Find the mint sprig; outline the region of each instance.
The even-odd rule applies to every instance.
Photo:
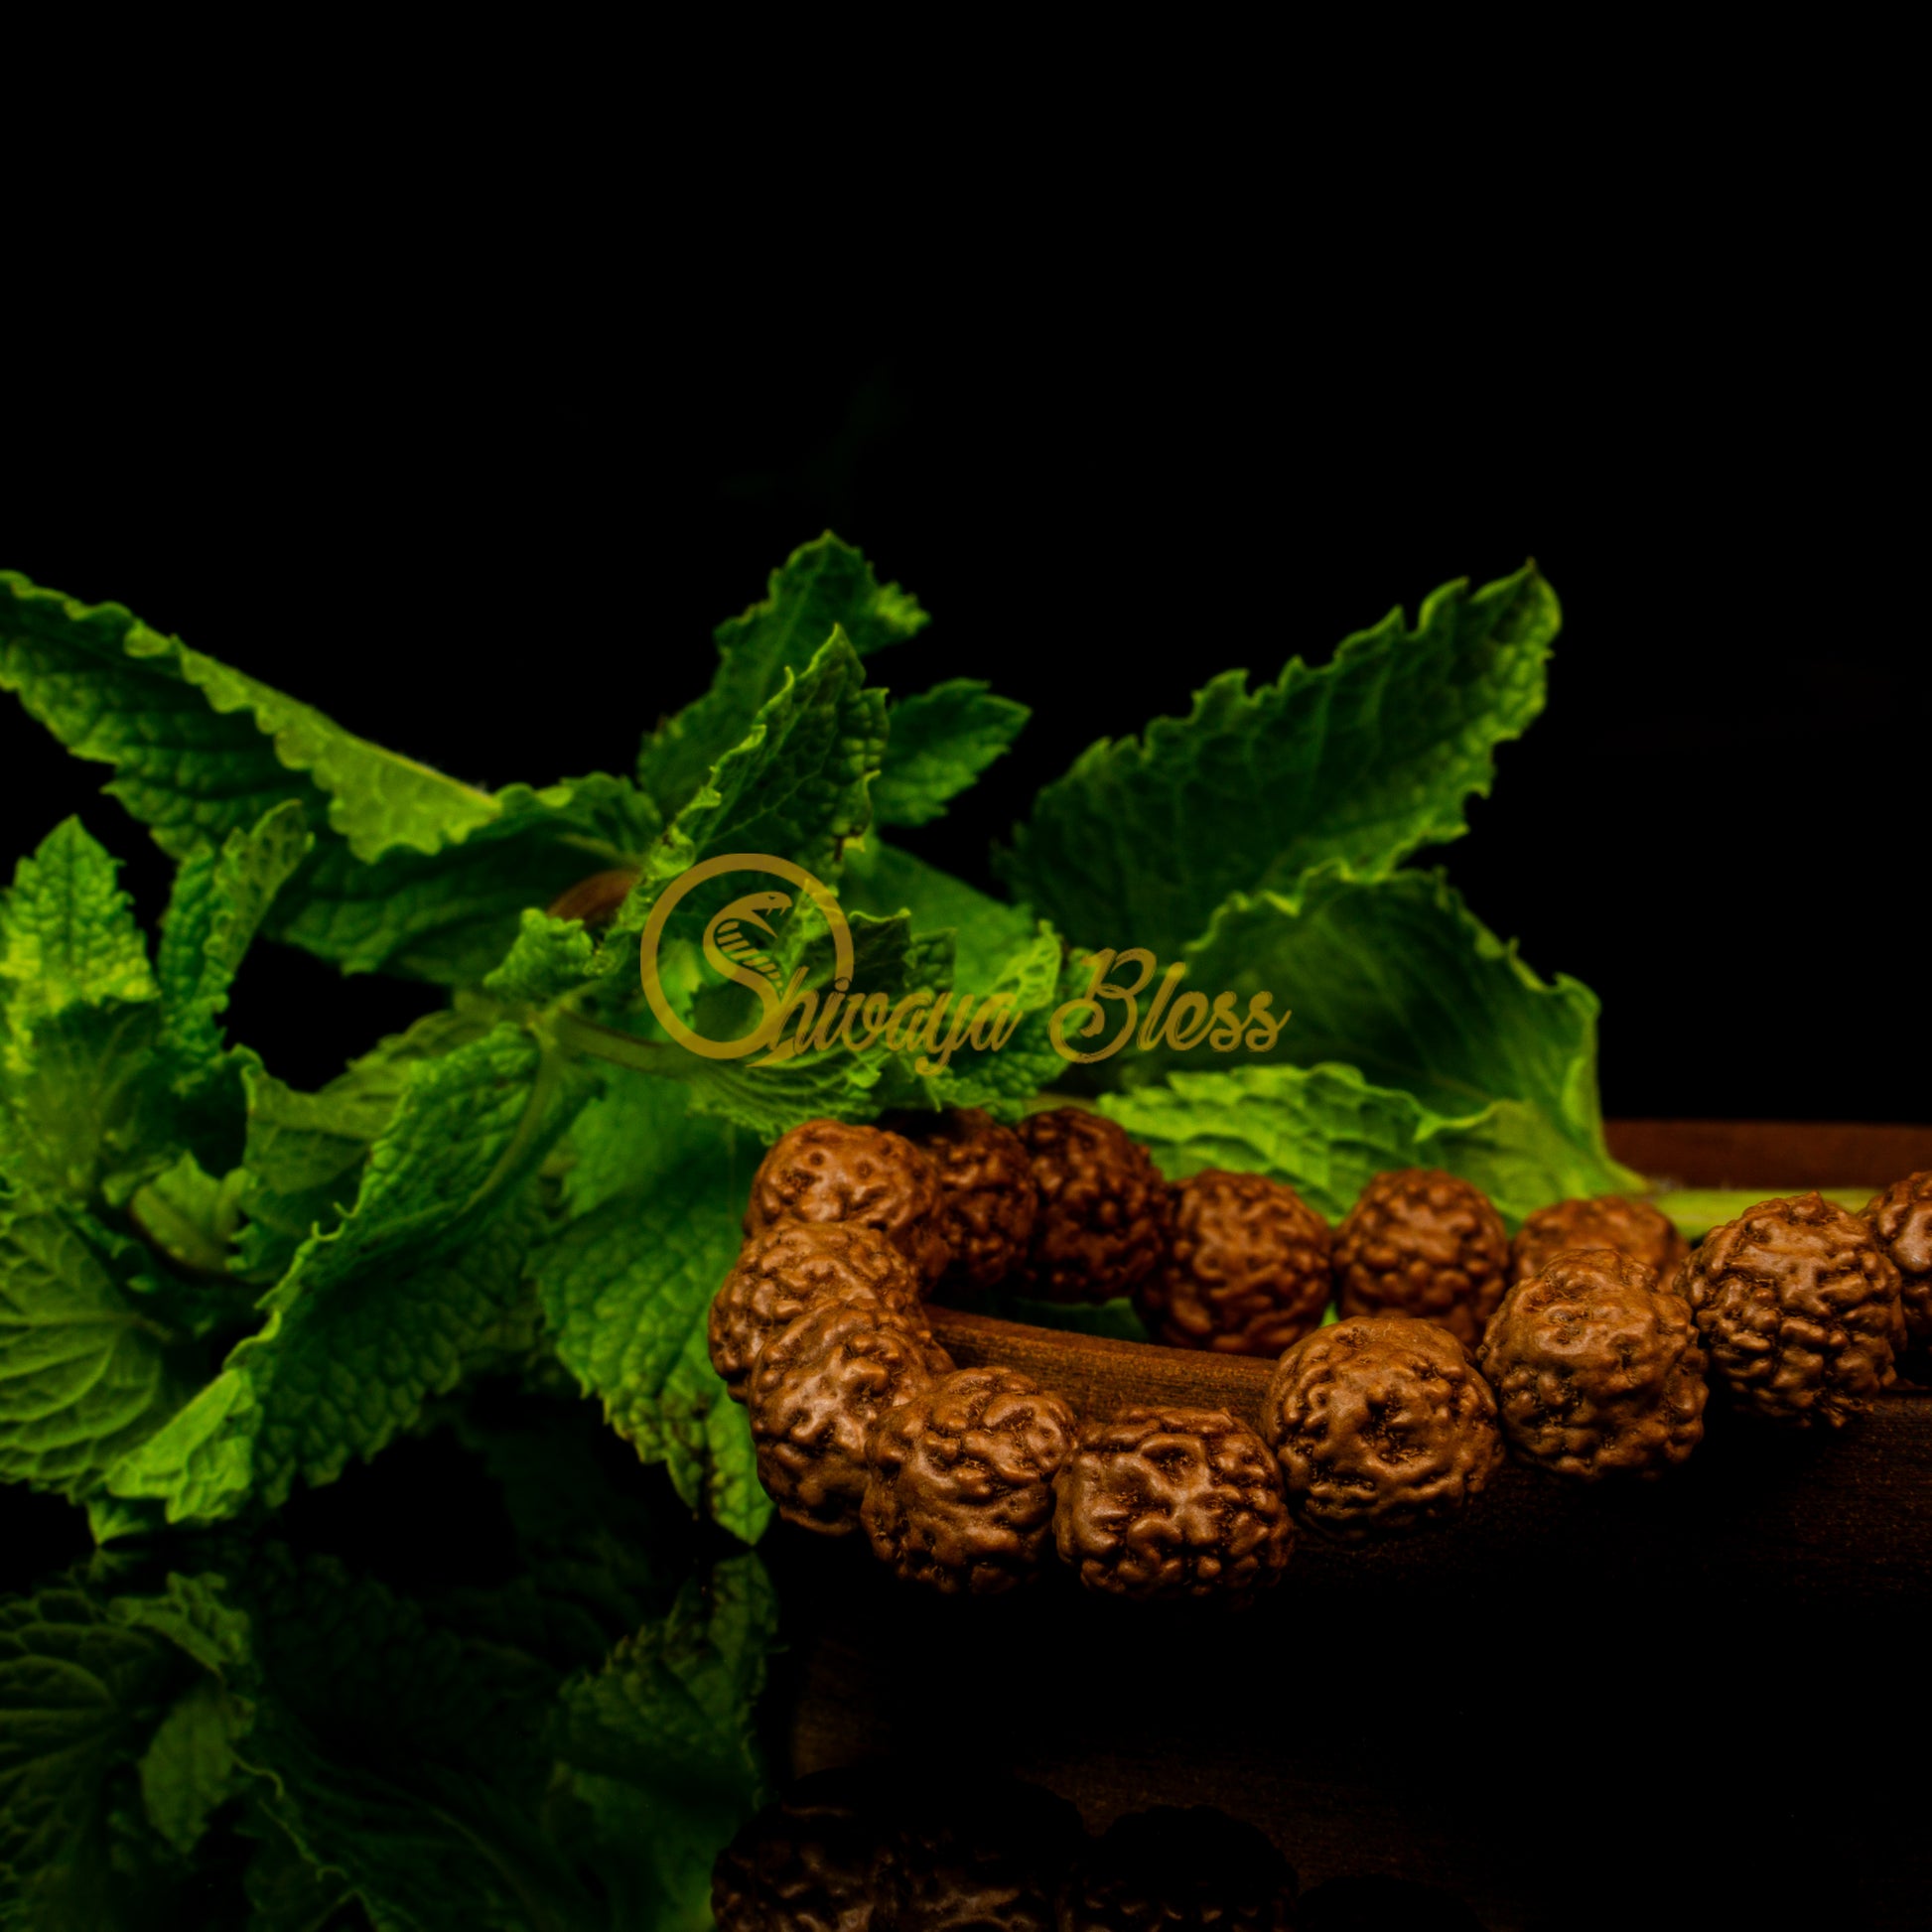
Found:
[[[1559,607],[1534,566],[1474,591],[1459,583],[1259,685],[1238,670],[1211,679],[1188,715],[1093,748],[1041,793],[997,863],[1016,897],[994,898],[891,841],[952,810],[1014,740],[1027,711],[969,676],[934,679],[906,648],[928,622],[916,602],[829,533],[793,553],[753,608],[719,627],[710,691],[645,734],[636,771],[484,791],[436,773],[110,606],[83,607],[11,574],[0,578],[0,681],[77,755],[112,766],[108,788],[178,864],[157,949],[138,930],[107,852],[74,821],[53,831],[0,897],[0,1471],[85,1503],[100,1536],[257,1515],[373,1454],[479,1373],[578,1388],[686,1502],[749,1543],[767,1520],[741,1409],[725,1401],[704,1353],[704,1308],[738,1244],[745,1184],[765,1144],[801,1118],[975,1104],[1011,1118],[1061,1084],[1095,1097],[1176,1173],[1210,1163],[1276,1173],[1332,1214],[1380,1168],[1424,1162],[1467,1174],[1514,1218],[1551,1197],[1633,1184],[1606,1154],[1596,1097],[1595,1000],[1575,981],[1535,975],[1440,879],[1402,862],[1462,832],[1467,798],[1491,786],[1496,750],[1538,715]],[[835,889],[854,932],[862,990],[1012,994],[1020,1023],[1000,1054],[807,1050],[777,1068],[700,1059],[671,1042],[641,996],[636,944],[653,904],[694,863],[734,850],[777,853]],[[449,987],[451,1006],[305,1094],[223,1030],[229,988],[260,938]],[[1146,946],[1205,993],[1271,991],[1293,1017],[1262,1053],[1157,1046],[1071,1070],[1047,1035],[1052,1011],[1085,991],[1089,947]],[[718,1037],[746,1031],[756,1010],[684,941],[663,956],[665,997]],[[773,928],[772,958],[827,998],[835,965],[817,910],[803,903]],[[212,1756],[213,1721],[197,1706],[168,1734],[170,1763]],[[547,909],[593,873],[618,883],[590,922]],[[896,699],[874,673],[904,659],[917,690]],[[178,1843],[198,1816],[192,1791],[162,1832]]]

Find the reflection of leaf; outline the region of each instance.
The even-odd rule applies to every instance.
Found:
[[[177,1578],[163,1597],[101,1603],[77,1581],[0,1603],[0,1932],[133,1932],[133,1928],[186,1927],[195,1922],[180,1900],[161,1897],[146,1868],[164,1850],[143,1819],[147,1774],[135,1767],[195,1677],[195,1664],[226,1661],[225,1634],[207,1591]],[[193,1805],[183,1791],[156,1786],[162,1814],[155,1824],[186,1828]]]
[[[6,1932],[97,1932],[127,1923],[129,1902],[107,1853],[110,1786],[131,1794],[131,1765],[186,1672],[181,1657],[152,1634],[113,1622],[85,1591],[69,1587],[0,1603],[0,1927]]]
[[[610,1892],[616,1923],[671,1927],[707,1925],[711,1867],[718,1852],[760,1801],[763,1781],[752,1721],[776,1623],[776,1596],[757,1556],[747,1555],[717,1566],[707,1590],[687,1583],[668,1616],[620,1646],[602,1670],[565,1687],[551,1736],[568,1790],[588,1813],[589,1856]]]

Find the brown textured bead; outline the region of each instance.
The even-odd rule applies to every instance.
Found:
[[[1706,1362],[1688,1302],[1659,1288],[1655,1269],[1609,1247],[1561,1251],[1541,1272],[1512,1286],[1489,1322],[1475,1360],[1495,1395],[1504,1435],[1517,1456],[1557,1473],[1590,1480],[1622,1470],[1650,1477],[1687,1458],[1703,1436]]]
[[[1083,1430],[1078,1446],[1057,1479],[1054,1530],[1059,1554],[1091,1588],[1132,1598],[1214,1595],[1239,1603],[1279,1579],[1294,1537],[1273,1454],[1254,1432],[1223,1410],[1133,1407]]]
[[[1165,1252],[1171,1206],[1170,1189],[1147,1154],[1114,1122],[1084,1109],[1065,1108],[1030,1115],[1016,1129],[1028,1152],[1039,1194],[1039,1210],[1024,1274],[1031,1288],[1051,1300],[1102,1301],[1130,1294],[1159,1264]]]
[[[928,1288],[942,1276],[951,1256],[940,1225],[939,1179],[926,1156],[901,1136],[877,1127],[818,1118],[790,1130],[772,1144],[754,1177],[745,1229],[752,1234],[784,1221],[856,1223],[878,1229],[908,1261]]]
[[[1872,1397],[1895,1379],[1894,1354],[1905,1342],[1898,1272],[1869,1223],[1814,1193],[1762,1201],[1707,1237],[1679,1277],[1713,1369],[1734,1399],[1764,1418],[1805,1428],[1819,1421],[1834,1428],[1866,1410]]]
[[[1337,1307],[1342,1317],[1401,1313],[1437,1323],[1473,1348],[1506,1287],[1509,1243],[1503,1223],[1488,1199],[1469,1183],[1439,1170],[1410,1169],[1383,1173],[1372,1179],[1334,1234],[1333,1257]]]
[[[882,1887],[874,1932],[1057,1932],[1057,1895],[1082,1834],[1078,1812],[1071,1804],[1040,1788],[962,1765],[945,1765],[928,1753],[902,1767],[905,1784],[890,1883]]]
[[[818,1301],[843,1296],[867,1296],[905,1313],[920,1307],[920,1285],[904,1258],[877,1231],[858,1223],[784,1223],[748,1239],[711,1305],[708,1325],[709,1357],[734,1400],[744,1401],[751,1368],[768,1335],[799,1317]]]
[[[927,1155],[937,1173],[941,1195],[940,1225],[952,1256],[947,1279],[970,1290],[988,1290],[1006,1279],[1025,1258],[1038,1217],[1038,1192],[1025,1143],[981,1109],[957,1109],[935,1116],[900,1116],[893,1124]]]
[[[1915,1344],[1932,1343],[1932,1169],[1905,1176],[1875,1196],[1863,1212],[1900,1275],[1902,1311],[1909,1338]]]
[[[1667,1289],[1690,1248],[1669,1217],[1650,1204],[1614,1194],[1553,1202],[1528,1214],[1511,1243],[1511,1280],[1524,1281],[1540,1273],[1557,1254],[1572,1249],[1609,1248],[1643,1263],[1656,1272],[1659,1286]]]
[[[940,1378],[879,1420],[868,1441],[869,1475],[861,1515],[876,1555],[905,1580],[920,1582],[946,1593],[994,1594],[1029,1579],[1038,1564],[1053,1516],[1052,1481],[1072,1449],[1076,1425],[1068,1405],[1016,1372],[968,1368]]]
[[[1485,1485],[1505,1454],[1493,1397],[1453,1335],[1436,1324],[1399,1316],[1352,1317],[1318,1329],[1283,1355],[1264,1404],[1262,1434],[1278,1455],[1290,1506],[1304,1522],[1337,1539],[1353,1541],[1422,1529],[1454,1515]]]
[[[1325,1219],[1286,1185],[1259,1174],[1209,1169],[1173,1185],[1171,1234],[1164,1263],[1145,1279],[1137,1298],[1142,1313],[1162,1340],[1177,1345],[1274,1357],[1317,1324],[1331,1297],[1330,1230]]]
[[[1277,1848],[1255,1828],[1208,1807],[1160,1807],[1119,1817],[1082,1860],[1066,1889],[1059,1932],[1287,1932],[1295,1925],[1296,1875]]]
[[[921,1324],[866,1296],[823,1300],[764,1341],[750,1376],[748,1412],[760,1482],[785,1520],[820,1533],[842,1536],[856,1527],[867,1476],[864,1445],[876,1420],[937,1376],[951,1372],[953,1363]]]

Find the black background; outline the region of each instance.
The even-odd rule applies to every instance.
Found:
[[[1094,737],[1133,731],[1229,664],[1266,676],[1458,575],[1482,582],[1535,555],[1566,606],[1546,717],[1500,756],[1497,788],[1444,860],[1480,914],[1543,972],[1572,971],[1603,996],[1603,1097],[1622,1116],[1924,1120],[1920,945],[1927,688],[1897,418],[1900,372],[1858,265],[1719,247],[1727,212],[1712,191],[1712,246],[1649,262],[1580,235],[1565,276],[1527,239],[1338,277],[1317,264],[1246,264],[1240,290],[1195,278],[1178,291],[1133,251],[1087,264],[1077,313],[1049,307],[1029,274],[901,288],[895,254],[745,263],[701,286],[642,271],[621,300],[547,263],[541,324],[500,319],[487,262],[430,319],[408,274],[357,279],[327,249],[268,292],[168,277],[118,295],[127,320],[21,368],[0,428],[0,561],[84,599],[110,598],[374,738],[485,785],[628,765],[640,732],[704,686],[711,624],[754,599],[790,546],[831,524],[918,596],[936,621],[874,673],[902,690],[969,673],[1035,707],[1023,743],[953,817],[909,843],[986,884],[986,847]],[[1851,1891],[1909,1842],[1923,1779],[1901,1779],[1873,1813],[1858,1797],[1917,1716],[1906,1605],[1811,1599],[1662,1566],[1618,1587],[1589,1565],[1504,1581],[1460,1606],[1389,1600],[1343,1639],[1431,1665],[1421,1703],[1398,1673],[1356,1713],[1334,1672],[1337,1763],[1486,1814],[1529,1869],[1579,1870],[1617,1923],[1626,1891],[1690,1853],[1700,1873],[1687,1922]],[[446,1445],[408,1442],[282,1511],[276,1529],[417,1588],[476,1578],[499,1542],[496,1494]],[[314,1081],[436,997],[270,950],[250,961],[230,1022],[287,1079]],[[14,853],[74,809],[120,853],[151,915],[167,869],[97,782],[0,697],[0,806]],[[10,1492],[9,1583],[84,1547],[77,1511]],[[1825,1696],[1787,1643],[1796,1627],[1849,1651],[1869,1695]],[[1247,1693],[1198,1661],[1202,1756]],[[1088,1661],[1102,1691],[1144,1667],[1138,1633]],[[1004,1640],[1037,1667],[1070,1655],[1014,1618]]]
[[[106,343],[26,391],[9,416],[0,554],[33,578],[89,600],[109,598],[387,744],[486,785],[629,765],[639,733],[705,684],[713,623],[752,601],[790,546],[830,524],[919,597],[936,620],[922,638],[873,663],[899,690],[973,673],[1035,708],[1020,747],[949,819],[909,842],[985,884],[987,847],[1091,739],[1134,731],[1229,664],[1267,676],[1458,575],[1482,582],[1535,555],[1566,606],[1545,718],[1500,756],[1497,785],[1444,860],[1480,914],[1543,972],[1574,972],[1604,998],[1602,1089],[1612,1115],[1923,1119],[1924,1045],[1901,1016],[1915,1000],[1926,673],[1887,471],[1887,367],[1745,279],[1714,287],[1661,270],[1650,284],[1576,286],[1565,297],[1462,290],[1453,321],[1381,303],[1311,324],[1261,297],[1228,322],[1207,305],[1182,319],[1102,300],[1077,319],[983,310],[942,323],[671,340],[618,331],[387,338],[379,318],[339,343],[327,325],[268,314],[160,354]],[[317,1079],[433,997],[276,954],[251,963],[232,1020],[292,1079]],[[136,864],[130,877],[151,909],[165,878],[143,835],[7,700],[0,707],[6,841],[18,853],[70,810]]]

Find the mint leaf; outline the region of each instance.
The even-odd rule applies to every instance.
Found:
[[[559,919],[534,909],[523,912],[519,936],[505,958],[483,981],[484,991],[506,1003],[544,1007],[589,983],[593,976],[596,948],[580,919]]]
[[[765,1779],[752,1721],[777,1624],[777,1595],[757,1556],[749,1554],[719,1564],[703,1588],[695,1578],[682,1588],[669,1614],[620,1646],[601,1670],[568,1683],[558,1700],[550,1737],[559,1762],[559,1783],[587,1813],[586,1850],[621,1924],[700,1925],[707,1922],[712,1863],[763,1796]]]
[[[767,599],[718,627],[719,667],[711,690],[646,741],[639,758],[639,779],[668,821],[689,805],[715,763],[745,739],[761,709],[781,690],[788,674],[802,674],[837,627],[861,656],[914,635],[929,620],[913,599],[894,584],[882,586],[860,552],[828,533],[798,548],[769,579]]]
[[[491,1023],[476,1014],[461,1010],[428,1015],[403,1034],[387,1039],[316,1094],[299,1092],[255,1065],[245,1070],[247,1126],[238,1201],[246,1220],[238,1241],[238,1266],[250,1279],[265,1283],[280,1278],[312,1231],[333,1229],[354,1201],[366,1153],[392,1120],[414,1067],[485,1035]]]
[[[278,896],[267,930],[352,971],[391,970],[451,985],[476,982],[502,958],[524,908],[545,905],[589,871],[630,861],[649,846],[661,822],[651,800],[624,779],[598,773],[539,790],[516,784],[492,795],[342,731],[323,715],[147,627],[120,606],[85,607],[0,571],[0,681],[74,754],[115,765],[109,789],[177,860],[255,827],[277,807],[298,807],[316,837],[316,850]]]
[[[0,1010],[10,1031],[17,1033],[40,1018],[77,1006],[99,1007],[112,1002],[138,1005],[157,999],[159,991],[128,897],[118,886],[119,863],[88,835],[77,818],[69,818],[50,833],[33,856],[19,861],[12,889],[0,896]]]
[[[117,775],[108,788],[175,858],[254,825],[273,807],[297,799],[365,861],[400,847],[432,854],[493,820],[500,808],[489,795],[345,733],[321,714],[154,630],[117,604],[86,607],[11,572],[0,572],[0,681],[76,756],[113,763]]]
[[[451,986],[475,985],[499,963],[517,936],[522,912],[547,905],[589,874],[637,861],[658,835],[661,822],[647,799],[621,778],[596,773],[538,790],[515,784],[494,795],[498,810],[489,823],[430,858],[413,851],[393,851],[372,864],[362,864],[341,841],[325,841],[292,890],[278,901],[272,933],[351,972],[380,970]]]
[[[953,931],[955,983],[968,991],[989,991],[1010,960],[1034,940],[1038,924],[1029,913],[979,892],[968,884],[881,840],[871,837],[847,848],[839,900],[848,913],[863,911],[883,917],[904,912],[920,932]]]
[[[159,1103],[156,1054],[162,1024],[161,998],[130,903],[117,885],[118,864],[70,818],[50,834],[33,857],[21,860],[11,889],[0,893],[0,1174],[19,1184],[88,1203],[113,1181],[122,1195],[170,1160],[171,1125]]]
[[[577,1220],[535,1258],[532,1269],[558,1355],[645,1462],[665,1462],[680,1495],[747,1542],[757,1541],[771,1508],[757,1480],[748,1428],[709,1363],[705,1334],[709,1303],[741,1246],[744,1202],[759,1150],[739,1148],[730,1129],[691,1119],[668,1127],[648,1171],[640,1155],[634,1191],[614,1196]]]
[[[890,734],[883,771],[872,792],[876,819],[880,824],[917,826],[942,816],[950,799],[971,786],[985,769],[1006,752],[1032,714],[1026,706],[994,694],[987,682],[956,678],[895,704],[889,714]]]
[[[1425,600],[1415,630],[1405,630],[1400,611],[1341,643],[1330,663],[1313,670],[1295,657],[1273,683],[1250,693],[1245,672],[1229,671],[1209,681],[1186,719],[1157,719],[1139,739],[1093,745],[1063,778],[1045,787],[998,865],[1018,895],[1084,946],[1146,947],[1167,959],[1201,932],[1214,908],[1232,893],[1287,889],[1312,867],[1339,860],[1365,876],[1383,873],[1419,847],[1460,835],[1467,795],[1489,791],[1496,744],[1520,735],[1543,707],[1546,659],[1561,617],[1548,584],[1529,566],[1472,594],[1458,581]]]
[[[80,1501],[97,1488],[106,1469],[159,1429],[187,1394],[169,1363],[175,1337],[150,1307],[156,1283],[142,1272],[145,1255],[138,1243],[109,1233],[81,1212],[66,1206],[9,1204],[0,1196],[0,1481],[25,1481]]]
[[[207,1276],[224,1275],[229,1265],[236,1218],[239,1173],[220,1181],[207,1174],[191,1155],[184,1155],[171,1167],[135,1192],[128,1202],[128,1215],[148,1244],[184,1271]]]
[[[1642,1187],[1641,1179],[1553,1131],[1547,1119],[1519,1101],[1495,1100],[1460,1118],[1437,1116],[1410,1094],[1372,1085],[1353,1067],[1330,1064],[1311,1066],[1244,1065],[1220,1071],[1173,1071],[1167,1084],[1104,1096],[1099,1107],[1145,1145],[1171,1179],[1210,1167],[1264,1173],[1289,1184],[1332,1220],[1347,1212],[1366,1183],[1378,1173],[1411,1166],[1442,1168],[1468,1180],[1490,1196],[1512,1229],[1531,1210],[1556,1199]]]
[[[353,1206],[333,1232],[313,1235],[299,1248],[288,1274],[266,1299],[268,1325],[236,1346],[222,1372],[160,1434],[115,1468],[109,1486],[118,1496],[163,1502],[172,1521],[212,1522],[234,1513],[251,1496],[278,1507],[297,1481],[332,1481],[354,1455],[371,1456],[419,1414],[426,1397],[455,1387],[472,1352],[491,1344],[520,1301],[524,1255],[542,1222],[529,1182],[589,1089],[523,1031],[505,1026],[440,1057],[411,1064],[396,1112],[370,1150]]]
[[[798,676],[786,671],[777,692],[761,707],[742,740],[722,756],[653,848],[603,951],[607,962],[634,963],[634,942],[656,900],[670,884],[706,857],[738,851],[785,856],[828,885],[835,881],[845,845],[863,835],[870,820],[869,785],[881,767],[887,740],[885,695],[865,688],[863,667],[844,631],[836,629]]]
[[[238,967],[277,895],[313,847],[300,802],[291,800],[275,808],[251,831],[230,833],[220,848],[200,847],[180,865],[162,926],[157,972],[166,1012],[164,1045],[184,1075],[204,1073],[220,1057],[224,1043],[219,1024]]]
[[[1596,1000],[1587,987],[1565,975],[1545,983],[1472,915],[1440,874],[1407,872],[1361,881],[1332,866],[1310,876],[1299,893],[1234,897],[1218,910],[1207,933],[1186,951],[1187,987],[1236,993],[1240,1011],[1259,989],[1275,993],[1275,1014],[1291,1011],[1271,1053],[1304,1065],[1329,1061],[1355,1065],[1370,1084],[1407,1093],[1437,1119],[1472,1118],[1495,1099],[1519,1102],[1570,1144],[1583,1168],[1606,1177],[1618,1173],[1604,1144],[1596,1087]],[[1174,1052],[1137,1053],[1119,1055],[1123,1079],[1141,1079],[1177,1058]],[[1210,1057],[1196,1046],[1191,1065]]]

